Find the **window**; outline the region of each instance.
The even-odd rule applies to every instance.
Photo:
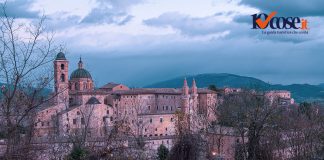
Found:
[[[65,66],[64,64],[61,64],[61,70],[64,70]]]
[[[73,124],[76,124],[77,122],[77,120],[75,119],[73,119]]]
[[[150,110],[151,106],[148,106],[148,110]]]
[[[69,98],[69,104],[71,105],[73,102],[73,98]]]
[[[81,124],[84,125],[85,123],[84,118],[81,118]]]
[[[107,115],[109,115],[109,110],[107,110]]]
[[[166,110],[168,110],[168,106],[166,106]]]
[[[112,122],[113,121],[113,117],[110,117],[110,121]]]
[[[171,118],[171,122],[173,122],[173,118]]]
[[[65,82],[65,75],[63,74],[61,74],[61,82]]]
[[[169,129],[165,128],[166,131]]]
[[[77,115],[80,115],[80,113],[81,112],[77,111]]]
[[[75,90],[79,90],[79,87],[77,83],[75,83]]]
[[[150,123],[152,123],[152,117],[150,120]]]
[[[162,123],[163,122],[163,118],[160,118],[160,122]]]
[[[87,86],[87,83],[85,81],[83,84],[83,88],[85,89],[89,88]]]

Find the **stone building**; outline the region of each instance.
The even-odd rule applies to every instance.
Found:
[[[170,148],[172,145],[173,136],[175,135],[175,115],[177,111],[185,113],[194,117],[204,118],[210,120],[214,120],[213,112],[209,109],[216,107],[217,96],[215,92],[204,88],[197,88],[195,80],[193,80],[193,85],[189,87],[185,78],[183,88],[130,88],[125,85],[111,82],[97,89],[94,86],[94,82],[90,73],[85,68],[81,57],[77,69],[71,73],[70,78],[68,78],[69,72],[69,63],[63,52],[58,53],[54,62],[54,75],[55,89],[54,94],[56,98],[41,110],[40,110],[35,118],[35,137],[45,137],[51,135],[57,135],[63,137],[73,134],[80,134],[86,127],[86,133],[88,137],[102,137],[109,131],[109,127],[113,126],[114,122],[122,120],[130,126],[132,134],[143,137],[149,147],[157,148],[161,143]],[[207,126],[203,122],[196,125],[196,129]]]

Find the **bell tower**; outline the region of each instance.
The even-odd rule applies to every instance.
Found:
[[[68,70],[68,62],[66,58],[65,59],[65,55],[63,52],[59,52],[56,57],[54,61],[54,85],[56,98],[56,103],[59,103],[68,104],[69,98],[69,89]]]

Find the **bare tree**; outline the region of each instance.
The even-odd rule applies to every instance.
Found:
[[[235,128],[243,141],[240,150],[244,152],[240,155],[242,159],[271,159],[272,157],[271,151],[264,147],[267,142],[263,140],[263,135],[272,129],[275,125],[274,120],[279,113],[280,109],[275,102],[271,103],[267,98],[263,92],[259,92],[248,90],[246,90],[236,94],[232,94],[225,96],[223,103],[218,108],[220,117],[219,118],[219,123],[222,125],[230,126]],[[247,142],[245,142],[245,137],[247,137]]]
[[[49,100],[43,97],[53,78],[48,65],[53,60],[53,56],[56,51],[57,47],[53,46],[53,35],[46,32],[44,25],[45,17],[41,17],[37,24],[21,24],[14,18],[7,15],[6,6],[2,4],[2,16],[0,22],[0,81],[2,84],[0,95],[0,110],[1,126],[3,126],[3,131],[6,138],[6,148],[5,159],[13,159],[15,153],[19,153],[19,147],[18,146],[22,141],[18,139],[21,138],[22,128],[30,128],[25,131],[32,132],[31,127],[34,125],[32,120],[29,119],[42,104]],[[24,135],[32,135],[29,133]]]

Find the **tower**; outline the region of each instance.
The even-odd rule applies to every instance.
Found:
[[[191,107],[193,111],[193,112],[197,112],[198,110],[198,88],[197,88],[195,79],[192,80],[191,94],[190,101],[191,101],[190,105],[191,103]]]
[[[191,92],[192,96],[197,96],[198,92],[198,89],[197,88],[195,79],[193,79],[192,84]]]
[[[190,97],[189,93],[189,89],[186,78],[185,77],[184,82],[182,89],[182,99],[181,99],[182,101],[181,106],[182,104],[181,108],[183,113],[184,112],[186,114],[190,113],[189,112],[189,101]]]
[[[56,103],[68,103],[69,95],[69,90],[68,71],[68,63],[69,63],[65,57],[65,55],[63,52],[59,52],[56,57],[54,61],[54,83],[56,99]]]

